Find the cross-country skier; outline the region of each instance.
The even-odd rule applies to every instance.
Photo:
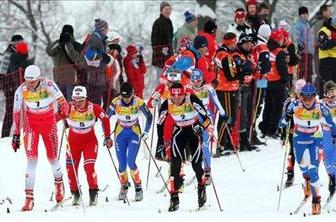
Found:
[[[209,117],[211,118],[213,124],[215,120],[213,105],[219,110],[219,115],[223,118],[225,122],[230,122],[230,117],[227,116],[225,112],[218,99],[216,92],[213,87],[205,83],[203,76],[203,72],[196,68],[192,71],[191,78],[192,88],[195,94],[202,102],[206,110]],[[202,135],[202,144],[204,159],[204,166],[206,182],[207,185],[210,185],[211,181],[211,153],[210,146],[212,138],[211,139],[212,135],[209,135],[207,131],[204,131]]]
[[[200,208],[206,203],[206,193],[204,173],[202,166],[202,158],[201,137],[204,130],[210,130],[208,128],[211,124],[211,120],[206,111],[201,101],[193,94],[187,93],[185,87],[179,83],[174,83],[170,88],[170,98],[164,101],[159,111],[158,130],[158,135],[164,135],[159,133],[159,132],[164,130],[166,117],[171,116],[174,120],[173,136],[170,141],[165,141],[166,149],[170,146],[172,152],[170,170],[171,168],[171,188],[170,192],[171,196],[169,211],[176,211],[179,207],[179,203],[178,190],[181,186],[182,182],[182,178],[180,177],[180,173],[182,161],[186,160],[185,153],[189,153],[192,158],[192,167],[195,172],[198,183],[198,203]],[[186,151],[188,145],[189,149],[189,152]]]
[[[288,132],[289,143],[290,147],[287,158],[287,179],[285,183],[285,187],[289,187],[289,186],[293,185],[294,179],[294,171],[295,159],[293,147],[293,139],[294,123],[292,118],[290,121],[290,128]],[[284,118],[286,113],[286,111],[290,103],[295,101],[298,99],[300,99],[301,95],[300,95],[302,87],[306,84],[306,80],[300,79],[295,82],[295,89],[292,95],[285,101],[283,109],[283,114],[282,118]],[[284,128],[282,131],[282,141],[284,142],[287,135],[287,130]]]
[[[143,100],[136,96],[130,83],[126,82],[122,84],[120,91],[121,95],[113,99],[108,111],[109,117],[116,114],[117,122],[114,131],[115,135],[116,153],[119,164],[120,181],[122,185],[118,198],[120,200],[124,200],[128,190],[129,185],[128,181],[127,166],[130,168],[131,174],[135,187],[135,200],[140,202],[143,198],[143,193],[139,170],[135,162],[140,146],[140,140],[147,140],[150,127],[152,123],[152,115]],[[141,132],[139,121],[140,110],[145,115],[146,119],[145,130]]]
[[[34,196],[33,194],[35,182],[35,174],[38,157],[38,152],[39,136],[41,135],[45,145],[48,160],[51,165],[54,177],[55,191],[55,198],[58,203],[62,201],[64,196],[64,186],[62,176],[63,176],[60,164],[57,159],[58,147],[58,141],[56,121],[56,116],[54,110],[54,101],[56,101],[60,106],[61,113],[65,113],[68,108],[68,104],[58,87],[53,81],[40,77],[41,71],[36,65],[30,65],[25,70],[24,76],[25,82],[23,82],[15,92],[14,106],[13,111],[14,134],[12,142],[12,146],[15,152],[20,148],[20,134],[21,112],[22,110],[24,117],[23,127],[24,137],[24,144],[28,163],[27,167],[25,188],[26,198],[22,211],[32,211],[34,204]]]
[[[335,192],[336,181],[335,177],[336,171],[336,147],[331,131],[330,127],[326,122],[323,126],[323,137],[322,141],[323,147],[323,159],[329,178],[328,191],[329,189],[330,196],[333,196]],[[322,104],[329,108],[332,118],[334,123],[336,123],[336,85],[333,81],[329,81],[324,84],[324,98]]]
[[[66,165],[68,174],[70,189],[73,196],[73,206],[79,205],[80,193],[78,189],[77,179],[79,163],[81,159],[81,155],[83,154],[84,160],[84,168],[89,186],[90,206],[97,206],[98,188],[97,175],[95,171],[95,164],[98,152],[98,144],[94,129],[97,118],[98,118],[102,121],[105,138],[104,143],[109,149],[112,145],[112,141],[110,137],[110,124],[108,116],[100,106],[87,100],[87,92],[85,87],[81,86],[76,86],[72,93],[72,102],[69,103],[69,109],[65,116],[61,118],[66,118],[69,128],[69,135],[68,139],[70,152],[67,152]]]
[[[322,129],[321,124],[324,118],[326,122],[329,125],[333,138],[336,134],[336,127],[332,120],[329,109],[317,101],[316,96],[316,88],[311,83],[307,83],[301,90],[301,99],[291,102],[287,108],[285,117],[280,122],[280,127],[284,127],[292,117],[294,120],[295,127],[294,125],[293,143],[295,156],[296,160],[299,165],[305,179],[304,190],[305,199],[307,198],[312,194],[312,215],[318,215],[321,211],[321,203],[320,182],[318,173],[319,161],[318,154],[319,150],[322,146]]]

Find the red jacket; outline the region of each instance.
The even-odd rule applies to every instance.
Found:
[[[136,57],[134,60],[131,56],[127,55],[124,59],[124,64],[125,70],[128,80],[128,81],[132,86],[136,95],[141,98],[143,98],[144,82],[144,76],[146,72],[146,67],[142,56],[139,56],[138,62]]]

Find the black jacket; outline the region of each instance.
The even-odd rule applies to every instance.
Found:
[[[7,75],[8,79],[7,82],[8,80],[7,84],[10,84],[14,91],[15,90],[16,90],[20,84],[20,80],[23,80],[23,74],[26,67],[33,64],[31,60],[28,59],[28,55],[23,55],[15,52],[11,55],[10,59],[10,63],[8,69],[8,73],[11,75]],[[18,72],[21,67],[22,71],[22,73]]]
[[[152,28],[151,37],[151,42],[153,50],[152,61],[152,65],[155,66],[162,68],[164,64],[164,61],[170,57],[173,53],[172,45],[173,33],[173,28],[172,21],[168,18],[164,17],[161,13],[159,17],[160,18],[157,18],[153,24]],[[164,48],[167,47],[167,53],[163,53],[163,48]]]

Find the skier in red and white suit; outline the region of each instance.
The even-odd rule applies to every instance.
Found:
[[[51,165],[55,181],[55,197],[57,202],[62,202],[64,195],[64,188],[61,167],[57,159],[58,147],[58,141],[56,119],[54,108],[54,101],[57,101],[60,106],[61,113],[65,113],[68,108],[68,105],[64,97],[56,84],[52,81],[44,78],[40,78],[40,69],[35,65],[30,65],[25,70],[24,76],[25,82],[19,86],[15,93],[13,113],[13,120],[14,134],[12,142],[12,146],[15,152],[20,148],[20,123],[21,111],[23,111],[24,119],[23,125],[24,137],[24,144],[28,162],[27,166],[25,192],[26,194],[26,199],[22,211],[29,211],[33,209],[34,203],[33,192],[35,181],[35,174],[38,157],[38,151],[39,135],[41,135],[45,145],[48,160]]]
[[[95,165],[98,149],[98,144],[94,129],[97,117],[102,121],[105,138],[104,145],[111,149],[113,143],[110,137],[110,124],[108,116],[100,106],[91,102],[86,99],[87,95],[86,87],[80,86],[76,86],[73,91],[72,96],[72,100],[69,104],[69,109],[67,113],[67,122],[69,126],[69,143],[70,153],[67,152],[66,164],[71,192],[73,196],[73,205],[79,205],[80,192],[79,191],[76,176],[78,173],[78,168],[82,153],[83,154],[84,160],[84,168],[89,186],[90,202],[90,206],[95,206],[97,203],[98,190],[97,177],[95,170]],[[76,171],[76,175],[74,171],[74,167]]]

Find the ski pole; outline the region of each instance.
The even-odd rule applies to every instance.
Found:
[[[112,156],[111,152],[109,148],[107,148],[107,150],[111,159],[112,165],[113,163],[114,169],[115,171],[119,181],[121,185],[122,185],[122,184],[117,168],[114,160]],[[125,204],[127,201],[128,206],[130,206],[130,203],[128,199],[127,195],[125,195],[124,202]]]
[[[165,184],[166,189],[168,192],[168,193],[170,192],[168,187],[162,174],[160,171],[159,167],[155,160],[155,159],[150,151],[150,149],[146,141],[144,141],[145,145],[145,146],[147,149],[149,153],[151,158],[152,158],[153,162],[155,165],[164,184]]]
[[[76,171],[74,162],[73,157],[71,153],[71,148],[69,143],[68,136],[66,132],[64,132],[66,140],[67,152],[70,158],[71,163],[74,173],[77,185],[77,186],[80,196],[81,203],[84,214],[85,214],[85,206],[83,200],[83,194],[81,188],[81,186],[79,182],[78,176]],[[65,122],[64,124],[64,129],[65,127]]]
[[[153,120],[152,133],[151,138],[150,147],[151,149],[153,145],[154,133],[155,130],[154,129],[156,119],[157,105],[155,105],[154,110]],[[150,170],[151,158],[149,158],[148,163],[147,175],[146,182],[146,191],[148,188],[149,178]],[[151,151],[152,150],[148,151],[151,152]]]
[[[285,171],[285,167],[287,155],[288,149],[289,140],[289,136],[290,124],[287,124],[286,133],[287,133],[286,136],[285,143],[283,145],[285,146],[285,150],[283,162],[282,172],[280,186],[281,186],[280,188],[278,200],[277,211],[278,213],[280,208],[280,204],[282,193],[282,186],[284,178]]]
[[[231,142],[235,151],[234,152],[237,158],[240,165],[240,167],[243,173],[244,171],[245,173],[245,170],[242,165],[242,163],[239,156],[238,152],[239,152],[237,148],[238,147],[235,147],[232,136],[228,127],[226,123],[225,125],[226,130],[227,128],[227,132],[229,136]]]

